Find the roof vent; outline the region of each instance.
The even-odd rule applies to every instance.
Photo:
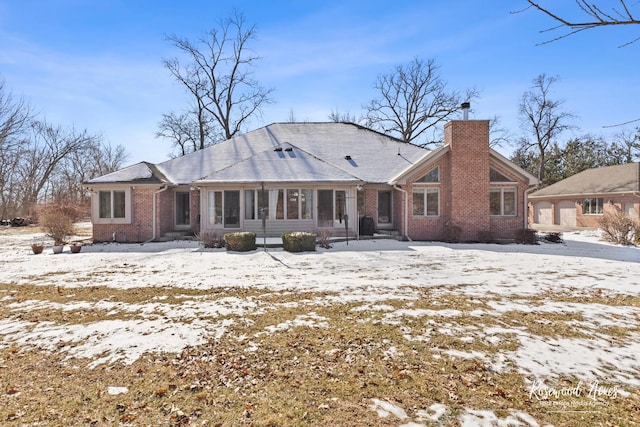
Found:
[[[344,158],[346,159],[344,160],[352,160],[352,157],[350,155],[346,155]]]
[[[293,150],[293,148],[292,147],[288,147],[283,150],[286,152],[292,152]]]
[[[282,152],[283,150],[283,148],[281,147],[277,147],[273,150],[276,152]]]

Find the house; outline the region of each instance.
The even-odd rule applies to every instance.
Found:
[[[626,164],[589,169],[571,176],[565,179],[533,193],[529,197],[531,205],[530,214],[532,223],[546,225],[551,224],[582,227],[599,227],[599,221],[604,215],[622,212],[640,222],[640,163],[629,163]]]
[[[334,235],[357,235],[363,215],[378,230],[394,231],[405,238],[416,240],[439,240],[453,226],[460,230],[460,240],[473,241],[489,234],[496,238],[513,238],[518,230],[526,227],[527,191],[538,182],[534,177],[489,147],[489,122],[485,120],[458,120],[445,124],[445,145],[430,151],[352,123],[276,123],[243,134],[193,153],[157,164],[142,162],[84,183],[91,191],[94,241],[140,242],[157,239],[174,231],[213,232],[254,231],[260,236],[280,236],[282,232],[330,230]]]

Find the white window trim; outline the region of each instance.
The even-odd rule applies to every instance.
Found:
[[[92,222],[95,224],[131,224],[132,220],[132,206],[131,187],[121,188],[108,188],[96,189],[92,194]],[[112,194],[111,200],[113,204],[113,191],[125,191],[125,218],[100,218],[100,203],[99,192],[111,192]],[[113,214],[113,208],[112,210],[112,216]]]
[[[587,197],[582,200],[582,215],[589,216],[602,216],[604,213],[604,198],[600,197]],[[596,203],[595,208],[596,206],[596,211],[598,210],[598,206],[602,211],[603,212],[590,213],[592,212],[584,212],[586,203],[586,200],[602,200],[602,203]]]
[[[419,186],[415,185],[412,191],[412,198],[413,194],[417,190],[422,192],[424,196],[423,206],[425,214],[423,215],[417,215],[413,214],[413,207],[412,210],[412,217],[417,218],[435,218],[440,217],[441,212],[440,209],[441,202],[440,193],[440,186],[432,186],[423,184]],[[427,190],[436,190],[438,194],[438,210],[437,208],[438,213],[435,215],[428,215],[427,202]]]
[[[517,187],[507,186],[502,187],[490,187],[490,193],[500,191],[500,206],[501,214],[490,214],[490,216],[495,217],[518,217],[518,192]],[[515,197],[514,204],[514,214],[504,214],[504,195],[505,191],[513,192]]]

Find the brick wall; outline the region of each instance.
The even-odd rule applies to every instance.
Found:
[[[153,211],[152,200],[155,188],[133,188],[131,191],[132,210],[131,215],[131,223],[127,224],[93,224],[93,238],[94,242],[109,242],[114,241],[123,243],[128,242],[142,242],[151,239],[153,235],[152,224]]]
[[[582,203],[576,206],[576,225],[579,227],[592,227],[596,228],[600,227],[599,221],[601,220],[604,215],[614,215],[620,213],[624,213],[625,205],[633,204],[635,213],[632,218],[637,221],[640,221],[639,210],[638,197],[631,195],[626,196],[621,196],[603,197],[603,215],[583,214],[583,210]]]
[[[544,198],[532,200],[529,205],[529,222],[534,224],[534,212],[537,203],[548,202],[551,204],[551,216],[554,224],[558,224],[557,203],[568,200],[577,201],[575,206],[576,226],[581,227],[597,228],[600,226],[599,222],[602,217],[607,214],[626,213],[624,209],[628,206],[633,206],[633,212],[632,217],[635,221],[640,223],[640,200],[637,196],[631,195],[614,195],[609,197],[602,195],[603,203],[603,215],[593,214],[583,214],[583,207],[582,205],[584,197],[576,196],[569,198],[565,197],[559,198]]]
[[[526,212],[524,205],[524,195],[529,185],[510,170],[491,158],[489,143],[489,122],[485,120],[468,120],[464,121],[453,121],[445,125],[445,144],[449,145],[450,151],[440,158],[417,171],[407,179],[406,189],[409,197],[409,237],[416,240],[441,240],[446,237],[446,226],[460,227],[461,232],[460,239],[464,241],[476,241],[480,239],[482,231],[497,239],[514,238],[518,230],[523,229]],[[439,187],[440,191],[440,215],[436,217],[413,217],[413,188]],[[517,189],[517,216],[490,216],[489,188],[498,186]],[[440,169],[440,181],[438,185],[414,182],[436,167]],[[493,167],[516,183],[490,184],[489,169]]]
[[[445,125],[445,144],[449,144],[451,200],[449,216],[451,225],[462,228],[461,240],[477,240],[479,231],[490,231],[491,226],[489,218],[489,171],[490,167],[489,144],[489,120],[465,120],[463,121],[451,121]]]
[[[419,170],[408,179],[408,184],[406,187],[409,199],[408,208],[409,213],[408,236],[415,240],[441,240],[444,238],[443,231],[446,224],[450,221],[451,201],[450,163],[448,155],[441,158],[437,161]],[[438,187],[440,190],[440,215],[437,217],[413,217],[413,188]],[[436,167],[439,167],[440,177],[440,184],[436,185],[416,185],[414,182]]]

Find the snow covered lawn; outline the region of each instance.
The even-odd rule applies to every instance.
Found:
[[[564,233],[564,244],[519,245],[449,244],[430,242],[352,241],[313,253],[293,254],[278,250],[232,253],[217,249],[204,249],[194,242],[88,245],[78,254],[53,255],[48,247],[42,255],[32,255],[29,244],[42,238],[42,234],[3,228],[0,239],[0,422],[110,425],[114,423],[196,425],[404,425],[520,426],[565,425],[637,425],[640,399],[640,249],[600,243],[596,232]]]

